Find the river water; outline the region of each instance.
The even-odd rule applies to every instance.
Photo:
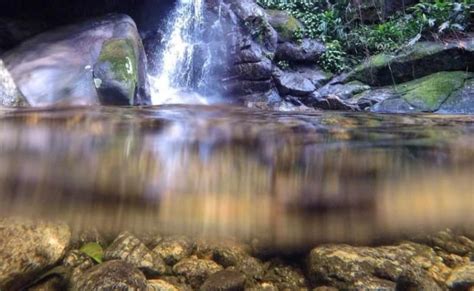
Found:
[[[88,107],[14,110],[0,109],[0,212],[2,216],[24,216],[65,221],[77,228],[95,227],[103,231],[118,232],[122,230],[203,235],[215,237],[234,236],[245,239],[257,237],[270,244],[290,247],[321,242],[371,243],[447,228],[470,228],[474,222],[474,116],[404,115],[387,115],[327,112],[303,113],[275,112],[228,106],[164,105],[138,108]]]

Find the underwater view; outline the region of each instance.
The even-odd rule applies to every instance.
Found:
[[[0,290],[151,290],[162,291],[187,290],[231,291],[244,290],[474,290],[474,3],[468,1],[394,0],[372,1],[348,0],[311,1],[301,0],[92,0],[0,1]]]

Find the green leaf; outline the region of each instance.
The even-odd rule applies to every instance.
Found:
[[[83,246],[81,246],[83,247],[79,250],[91,258],[99,264],[103,262],[104,251],[101,245],[97,243],[88,243]]]

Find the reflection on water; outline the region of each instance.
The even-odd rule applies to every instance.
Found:
[[[474,116],[405,116],[338,113],[301,114],[255,111],[231,107],[162,106],[145,108],[77,108],[31,111],[0,111],[0,213],[7,215],[37,216],[65,220],[77,227],[97,227],[103,230],[157,231],[217,236],[224,235],[261,238],[277,245],[294,245],[324,241],[367,242],[398,236],[402,234],[452,227],[470,228],[474,222]]]

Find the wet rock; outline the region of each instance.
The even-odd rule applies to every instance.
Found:
[[[320,68],[316,66],[310,66],[306,65],[300,66],[295,65],[294,70],[300,74],[305,78],[309,79],[315,86],[316,88],[320,88],[329,82],[333,76],[333,74],[324,71]]]
[[[273,87],[272,80],[255,81],[249,80],[243,80],[237,79],[235,80],[231,80],[225,83],[225,87],[224,85],[225,90],[231,94],[238,95],[238,99],[244,99],[249,97],[247,96],[254,96],[259,94],[264,99],[267,94]]]
[[[28,291],[58,291],[65,290],[67,287],[62,277],[57,276],[53,276],[53,277],[47,279],[29,288],[28,287]]]
[[[265,282],[260,282],[262,283],[258,283],[251,287],[247,288],[246,289],[246,290],[255,291],[279,291],[279,289],[273,283]]]
[[[258,62],[250,62],[246,63],[238,64],[234,66],[235,74],[239,75],[241,80],[267,80],[271,79],[273,66],[271,60],[266,58],[262,58],[262,60]]]
[[[200,290],[205,291],[237,291],[244,290],[246,279],[242,273],[234,271],[228,270],[224,270],[213,274],[208,278],[202,286]]]
[[[219,265],[215,262],[210,260],[203,259],[199,259],[196,257],[192,257],[190,258],[184,259],[179,262],[173,267],[173,271],[176,275],[185,277],[187,282],[194,288],[199,288],[206,280],[209,276],[224,269]]]
[[[322,98],[329,96],[336,96],[344,100],[352,98],[354,96],[370,89],[370,86],[360,82],[356,81],[345,83],[330,83],[317,90],[318,95]]]
[[[436,42],[420,42],[416,44],[411,48],[396,55],[381,54],[370,58],[363,64],[355,68],[348,78],[350,80],[358,80],[372,86],[384,86],[402,83],[443,71],[466,71],[474,69],[474,35],[464,39],[454,40],[448,43]]]
[[[474,78],[465,81],[464,85],[462,88],[450,95],[450,97],[442,104],[438,113],[459,114],[474,114],[474,101],[472,97],[474,94]]]
[[[346,100],[342,100],[339,96],[335,95],[330,95],[323,98],[315,92],[303,101],[306,104],[315,108],[327,110],[333,110],[356,111],[360,111],[360,107],[356,104],[351,103]]]
[[[278,40],[278,34],[268,21],[267,16],[263,8],[254,1],[252,0],[229,1],[230,2],[231,9],[240,20],[240,24],[245,27],[249,34],[268,52],[275,52]]]
[[[193,244],[188,238],[180,236],[173,237],[168,237],[163,239],[153,250],[154,253],[158,255],[169,265],[174,265],[181,260],[191,255],[193,251]]]
[[[0,106],[15,107],[22,107],[28,105],[24,97],[18,89],[10,73],[5,66],[2,60],[0,58]]]
[[[303,77],[305,76],[296,72],[292,72],[280,71],[273,76],[277,85],[279,91],[281,95],[306,96],[310,94],[316,90],[315,86],[310,79]]]
[[[353,288],[384,288],[395,289],[397,280],[401,286],[423,286],[440,287],[447,278],[451,270],[442,261],[430,247],[412,243],[405,243],[397,246],[371,248],[361,247],[353,247],[344,245],[330,246],[324,246],[313,249],[309,257],[309,267],[308,271],[310,278],[315,285],[329,285],[340,289]]]
[[[338,289],[333,287],[325,286],[320,286],[315,288],[314,287],[313,291],[338,291]]]
[[[381,102],[381,103],[373,109],[378,112],[403,112],[405,109],[407,113],[411,111],[420,112],[436,112],[448,98],[455,92],[464,86],[465,81],[473,77],[473,74],[464,72],[439,72],[434,74],[408,82],[394,86],[394,95],[398,95],[398,97],[392,97]],[[395,99],[403,99],[398,101]]]
[[[272,263],[268,270],[263,277],[263,281],[272,283],[280,290],[299,290],[303,289],[308,288],[308,283],[305,278],[302,271],[298,269],[284,264],[277,261]]]
[[[43,272],[56,264],[64,255],[70,243],[71,233],[67,225],[59,224],[55,224],[40,222],[35,222],[18,219],[0,219],[0,290],[18,289]]]
[[[164,280],[149,280],[147,283],[147,291],[177,291],[181,290],[176,286]]]
[[[235,271],[240,272],[246,276],[247,280],[254,281],[263,278],[265,267],[261,261],[250,255],[251,247],[247,245],[231,240],[224,240],[219,242],[211,241],[201,241],[197,243],[195,254],[200,258],[211,259],[228,269]]]
[[[63,260],[63,266],[69,270],[70,274],[70,280],[73,281],[80,277],[84,272],[95,266],[94,261],[89,256],[82,252],[78,250],[73,250],[68,252],[65,256]]]
[[[396,99],[401,96],[392,88],[374,88],[376,89],[367,90],[361,93],[355,95],[347,101],[353,104],[358,104],[359,108],[363,110],[372,108],[373,106],[382,102],[389,99]]]
[[[442,291],[443,289],[429,276],[427,272],[420,268],[415,269],[408,269],[403,271],[397,279],[396,286],[396,290],[425,290]]]
[[[471,263],[465,266],[455,269],[451,274],[448,279],[446,283],[448,287],[454,290],[472,290],[473,287],[474,289],[474,262],[471,262]]]
[[[265,10],[270,24],[278,33],[278,38],[280,42],[287,41],[295,40],[296,33],[300,31],[304,28],[300,21],[294,17],[286,11],[276,10]]]
[[[85,272],[80,276],[76,280],[72,281],[72,290],[145,290],[147,286],[147,282],[145,276],[137,269],[132,265],[123,261],[109,261],[94,267]]]
[[[82,23],[63,27],[56,30],[40,34],[26,41],[19,46],[3,55],[5,63],[19,89],[31,106],[47,106],[57,104],[93,105],[103,101],[109,104],[123,103],[125,94],[128,99],[129,103],[140,104],[149,102],[148,85],[146,75],[146,56],[135,24],[129,16],[113,14],[97,19],[88,20]],[[105,93],[111,90],[120,93],[118,101],[110,102],[110,95]],[[129,98],[133,92],[133,98]]]
[[[113,39],[105,42],[102,46],[99,58],[93,69],[93,76],[95,85],[100,103],[106,105],[133,105],[134,101],[135,93],[138,82],[138,58],[139,54],[135,51],[134,41],[126,39]]]
[[[317,40],[305,38],[300,42],[285,42],[279,44],[276,53],[276,59],[288,61],[292,62],[311,63],[316,63],[320,57],[326,50],[325,46]]]
[[[104,260],[122,260],[127,262],[151,276],[160,275],[164,274],[166,271],[166,265],[160,256],[154,253],[149,249],[137,238],[128,232],[124,232],[118,236],[115,240],[106,250],[104,256]]]
[[[465,236],[456,233],[449,229],[439,232],[419,241],[430,246],[434,248],[438,248],[443,250],[451,254],[455,254],[461,256],[469,256],[469,254],[474,252],[474,241]]]
[[[389,98],[384,100],[384,101],[374,105],[375,106],[371,107],[370,111],[374,112],[393,113],[405,113],[416,112],[416,108],[411,105],[403,99],[399,98],[395,97],[397,98]]]

